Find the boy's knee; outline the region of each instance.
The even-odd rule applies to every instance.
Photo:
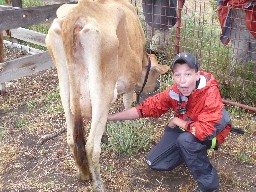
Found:
[[[178,146],[182,146],[186,148],[187,145],[189,147],[191,144],[195,139],[195,138],[192,134],[188,132],[183,132],[185,133],[180,134],[178,138],[177,137],[177,142]]]

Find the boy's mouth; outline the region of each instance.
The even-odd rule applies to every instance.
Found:
[[[189,88],[187,87],[180,87],[179,89],[183,95],[189,94]]]

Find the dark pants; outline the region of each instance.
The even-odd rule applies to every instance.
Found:
[[[142,0],[143,12],[146,21],[148,25],[149,25],[155,29],[166,29],[171,28],[174,24],[175,26],[177,16],[176,14],[177,0]]]
[[[164,133],[160,141],[157,145],[153,147],[149,153],[146,158],[147,163],[150,168],[158,170],[171,170],[181,164],[185,162],[188,168],[191,172],[194,178],[198,183],[199,188],[203,191],[206,192],[214,190],[218,188],[218,177],[217,173],[215,169],[210,162],[207,155],[207,151],[208,147],[203,144],[190,133],[182,131],[178,128],[173,129],[167,126],[166,127]]]

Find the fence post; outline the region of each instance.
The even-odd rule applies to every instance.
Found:
[[[179,53],[180,43],[180,33],[181,19],[181,15],[183,3],[183,0],[178,0],[178,4],[177,17],[177,24],[176,37],[175,50],[175,54],[178,54]]]
[[[12,7],[18,7],[22,8],[22,0],[12,0]]]
[[[4,62],[4,57],[3,42],[3,34],[4,33],[0,32],[0,63]],[[22,0],[12,0],[11,3],[12,7],[17,7],[22,8]],[[4,95],[6,91],[6,87],[5,83],[1,83],[0,86],[0,95]],[[10,1],[6,1],[8,0],[5,1],[8,6],[10,3]]]

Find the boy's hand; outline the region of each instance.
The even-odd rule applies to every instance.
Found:
[[[170,122],[169,121],[168,125],[170,128],[175,128],[177,125],[173,122],[176,120],[173,120],[177,117],[173,117],[175,118],[172,118]]]
[[[171,128],[175,128],[177,126],[183,128],[185,128],[186,124],[186,121],[183,120],[177,117],[173,117],[175,118],[172,118],[168,124],[169,127]]]

